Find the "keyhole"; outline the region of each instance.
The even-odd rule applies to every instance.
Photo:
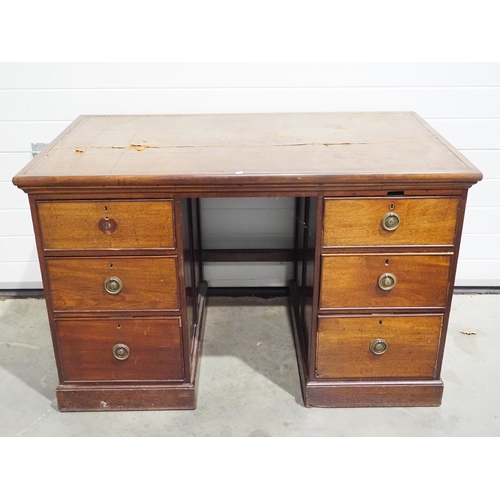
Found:
[[[388,266],[389,264],[389,259],[386,259],[385,261],[385,265]]]
[[[382,326],[382,322],[383,324],[382,320],[379,320],[379,326]]]
[[[113,268],[113,263],[110,263],[110,268]]]
[[[107,212],[108,211],[108,207],[106,206],[104,206],[104,211]]]
[[[390,206],[390,210],[393,210],[395,208],[395,204],[393,203],[391,203]]]
[[[120,329],[121,328],[121,324],[117,324],[117,328]]]

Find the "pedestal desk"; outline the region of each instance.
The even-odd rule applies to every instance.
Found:
[[[203,279],[202,219],[198,199],[208,197],[295,197],[295,248],[279,250],[294,261],[289,293],[299,372],[305,405],[324,407],[392,406],[435,406],[441,404],[443,389],[440,373],[468,188],[481,179],[481,172],[414,113],[340,113],[108,116],[81,116],[12,179],[29,197],[60,384],[56,391],[59,410],[195,409],[196,383],[204,320],[207,286]]]

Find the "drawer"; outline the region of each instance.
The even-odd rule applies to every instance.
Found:
[[[42,242],[44,250],[59,249],[128,249],[141,248],[170,249],[175,247],[173,213],[172,201],[168,200],[142,201],[102,201],[37,202],[37,207],[41,230]]]
[[[46,263],[51,292],[54,311],[86,311],[155,310],[178,310],[179,304],[176,265],[176,257],[163,256],[165,257],[126,257],[104,258],[47,258]]]
[[[64,382],[87,381],[156,381],[179,380],[183,379],[183,369],[180,318],[143,318],[145,319],[56,320],[58,342]]]
[[[328,247],[363,246],[420,245],[453,245],[459,200],[457,197],[411,198],[341,198],[325,200],[323,246]]]
[[[318,330],[316,364],[316,377],[323,378],[367,379],[374,378],[435,378],[437,374],[437,364],[442,322],[442,315],[421,316],[319,317]]]
[[[406,254],[382,254],[340,255],[323,255],[322,260],[320,303],[320,309],[341,308],[376,308],[407,307],[445,307],[451,259],[452,255]],[[388,289],[395,282],[393,289]]]

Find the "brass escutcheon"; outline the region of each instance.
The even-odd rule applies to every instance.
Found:
[[[388,347],[387,343],[384,339],[380,338],[376,339],[372,340],[370,344],[370,350],[373,354],[378,356],[383,354],[387,351]]]
[[[130,349],[127,345],[119,343],[113,346],[112,350],[113,354],[116,359],[121,361],[125,360],[129,357],[130,353]]]
[[[379,277],[378,282],[378,284],[379,288],[385,291],[392,290],[397,282],[397,280],[394,274],[390,273],[384,273]]]
[[[99,220],[98,225],[99,230],[105,234],[110,235],[108,234],[112,234],[116,231],[117,227],[117,224],[115,220],[106,217]]]
[[[381,225],[384,230],[389,231],[393,231],[397,229],[399,227],[400,223],[400,218],[398,214],[394,212],[388,212],[382,217],[381,221]]]
[[[123,283],[120,278],[116,277],[113,276],[106,279],[104,283],[104,287],[107,293],[114,295],[118,294],[122,291],[123,287]]]

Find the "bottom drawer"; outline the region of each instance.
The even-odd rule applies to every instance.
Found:
[[[179,318],[145,318],[141,319],[57,320],[57,331],[63,382],[106,381],[120,382],[145,381],[183,380],[183,365],[181,343],[181,327]]]
[[[318,329],[316,363],[316,374],[318,378],[360,379],[383,378],[435,378],[437,374],[438,351],[443,319],[442,315],[412,316],[377,316],[356,316],[320,317],[318,321]]]

